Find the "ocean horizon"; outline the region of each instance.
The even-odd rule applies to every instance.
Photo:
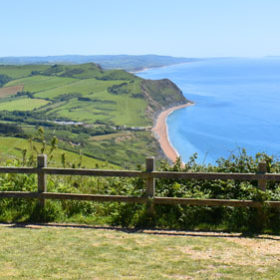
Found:
[[[249,155],[253,155],[261,151],[279,158],[280,152],[280,57],[266,57],[264,58],[237,58],[209,59],[201,61],[145,70],[136,74],[146,79],[159,79],[168,78],[178,85],[187,99],[193,101],[196,105],[174,111],[167,120],[169,138],[172,145],[177,151],[185,163],[193,154],[198,153],[198,163],[215,163],[218,158],[222,157],[227,158],[233,153],[238,154],[244,147]]]

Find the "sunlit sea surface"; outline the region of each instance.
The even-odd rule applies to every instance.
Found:
[[[213,59],[148,70],[137,74],[145,79],[157,79],[168,78],[177,84],[187,99],[194,101],[196,105],[175,111],[169,116],[167,120],[170,141],[185,163],[193,153],[198,153],[198,162],[203,163],[214,163],[220,157],[227,157],[232,153],[238,154],[241,148],[246,148],[247,152],[252,155],[258,152],[264,152],[280,157],[280,58],[268,58],[254,59]]]

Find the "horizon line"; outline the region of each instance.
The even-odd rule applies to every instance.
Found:
[[[80,56],[84,57],[97,56],[161,56],[166,57],[181,58],[202,59],[232,58],[255,58],[276,57],[280,57],[280,55],[271,55],[251,56],[236,56],[232,55],[222,56],[179,56],[169,55],[155,54],[149,53],[151,54],[75,54],[47,55],[18,55],[0,56],[1,59],[6,58],[32,58],[30,57],[39,58],[57,57],[68,56]]]

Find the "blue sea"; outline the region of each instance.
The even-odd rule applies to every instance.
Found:
[[[137,74],[145,79],[157,79],[168,78],[178,85],[187,99],[196,102],[194,106],[189,107],[175,111],[167,118],[169,137],[172,144],[176,149],[185,163],[189,158],[193,153],[198,153],[198,163],[214,163],[218,158],[223,157],[227,158],[231,153],[238,154],[243,147],[249,154],[253,155],[259,152],[265,152],[271,155],[280,156],[280,58],[267,57],[267,58],[242,58],[211,59],[165,67],[152,69]]]

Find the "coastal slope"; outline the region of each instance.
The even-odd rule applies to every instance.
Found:
[[[39,125],[44,128],[47,139],[55,135],[63,148],[90,156],[100,160],[105,160],[117,165],[128,167],[137,164],[143,163],[146,156],[157,155],[159,147],[156,141],[152,136],[151,129],[158,114],[168,108],[186,103],[187,101],[178,87],[169,80],[165,79],[155,81],[143,79],[123,70],[106,70],[94,63],[89,63],[80,65],[6,65],[0,66],[0,76],[3,83],[0,89],[0,118],[5,132],[2,136],[15,136],[25,138],[33,137]],[[11,126],[15,127],[12,132]]]

